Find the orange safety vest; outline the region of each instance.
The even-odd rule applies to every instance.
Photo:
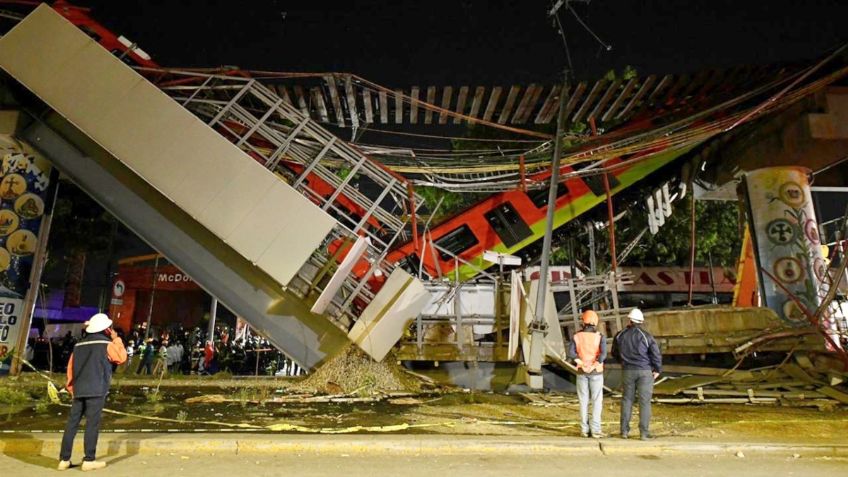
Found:
[[[582,363],[580,368],[584,373],[599,372],[603,372],[604,368],[604,364],[597,361],[600,354],[600,342],[603,338],[601,334],[597,332],[592,332],[582,331],[577,333],[573,337],[577,354]]]

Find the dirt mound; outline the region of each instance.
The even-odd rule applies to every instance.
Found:
[[[351,346],[340,353],[324,364],[302,381],[289,387],[289,391],[328,394],[356,394],[362,396],[372,395],[383,392],[417,392],[421,390],[422,383],[414,377],[404,372],[399,364],[390,356],[378,363],[356,347]]]

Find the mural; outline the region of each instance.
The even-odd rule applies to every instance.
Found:
[[[47,161],[14,148],[0,148],[0,228],[0,375],[8,374],[22,324],[24,298],[30,286],[29,280],[45,208],[45,201],[50,183],[51,166]]]
[[[801,167],[774,167],[755,170],[745,175],[746,191],[749,210],[749,220],[754,231],[756,256],[760,272],[760,285],[764,305],[772,309],[787,323],[793,326],[805,326],[810,323],[807,314],[814,315],[828,289],[827,280],[828,262],[822,250],[817,223],[808,181],[809,170]],[[821,325],[826,329],[836,329],[830,313],[826,313]]]

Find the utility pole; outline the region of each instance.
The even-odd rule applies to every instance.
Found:
[[[541,378],[540,374],[544,353],[544,338],[547,333],[547,326],[544,313],[549,281],[549,265],[552,237],[552,231],[559,179],[559,167],[562,149],[562,140],[565,118],[566,99],[568,91],[568,69],[564,73],[563,83],[560,93],[556,135],[554,141],[554,147],[551,168],[551,175],[547,202],[546,223],[540,266],[539,281],[534,312],[534,319],[530,326],[531,340],[530,359],[527,365],[528,372],[532,375],[539,375],[535,384],[531,381],[531,387],[541,387]]]
[[[145,336],[145,343],[150,336],[152,323],[152,312],[153,310],[157,283],[158,279],[158,271],[159,261],[160,255],[157,253],[154,263],[152,286],[148,311],[146,323]]]
[[[207,332],[207,341],[214,341],[214,334],[216,323],[217,310],[218,306],[218,302],[217,298],[213,296],[211,302],[210,311],[210,315]]]

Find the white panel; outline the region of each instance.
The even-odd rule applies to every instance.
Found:
[[[18,80],[95,141],[219,237],[231,243],[234,248],[259,265],[279,283],[286,284],[337,222],[283,182],[100,46],[46,5],[42,5],[0,40],[0,65]]]
[[[255,262],[281,231],[285,228],[287,235],[296,236],[299,232],[299,228],[288,227],[285,221],[285,216],[278,213],[282,210],[286,210],[287,186],[282,183],[276,183],[252,209],[246,212],[243,219],[231,233],[223,239],[250,261]]]
[[[40,97],[48,102],[63,85],[54,81],[53,75],[66,63],[72,61],[72,57],[88,44],[95,42],[74,27],[67,28],[68,22],[55,12],[46,4],[41,4],[28,16],[26,21],[19,22],[16,26],[0,39],[0,63],[2,67],[20,81],[37,90]],[[34,50],[38,52],[37,62],[32,56]],[[49,36],[43,33],[50,31]]]
[[[318,298],[313,305],[310,311],[314,313],[320,314],[324,312],[331,302],[333,298],[339,290],[347,277],[358,262],[370,243],[370,237],[359,236],[356,241],[350,248],[336,271],[332,276]]]
[[[413,277],[400,268],[396,268],[389,277],[384,285],[364,311],[348,334],[349,338],[371,357],[377,361],[381,361],[392,347],[396,344],[409,324],[420,312],[431,298],[430,294],[419,280]]]
[[[162,191],[162,184],[157,181],[169,172],[170,158],[164,156],[169,149],[179,143],[187,144],[185,138],[196,119],[149,83],[142,82],[132,89],[125,97],[118,101],[117,107],[112,114],[102,117],[93,117],[80,124],[82,129],[107,149],[121,161],[138,173],[153,186]]]
[[[280,182],[279,179],[251,160],[252,164],[240,164],[238,172],[227,185],[222,188],[211,200],[206,208],[199,217],[200,221],[219,237],[227,237],[237,226],[242,220],[246,212],[252,209],[266,194],[271,187]]]
[[[178,123],[185,124],[185,129],[181,128],[181,138],[169,143],[167,148],[162,154],[162,160],[156,160],[156,168],[147,175],[149,182],[155,185],[159,190],[182,207],[184,203],[177,199],[181,185],[192,175],[204,176],[206,171],[214,165],[213,156],[222,155],[228,157],[231,165],[237,168],[241,165],[242,154],[228,143],[224,149],[210,139],[209,129],[203,122],[196,118],[190,117],[185,120],[179,118]]]
[[[523,293],[523,285],[520,274],[514,270],[511,272],[510,303],[510,324],[509,329],[508,352],[507,358],[511,360],[513,359],[518,348],[520,337],[520,325],[519,325],[521,309],[521,303],[524,298]]]
[[[192,217],[199,217],[210,205],[213,199],[218,195],[221,190],[229,185],[239,173],[239,162],[232,157],[232,150],[220,148],[216,148],[214,144],[210,143],[213,149],[206,155],[204,167],[184,177],[178,188],[173,194],[172,199],[183,207]]]
[[[145,81],[135,72],[125,68],[116,68],[116,64],[121,61],[111,55],[102,55],[102,46],[91,41],[73,57],[73,61],[67,63],[53,74],[53,81],[62,84],[59,93],[50,101],[56,110],[73,111],[73,118],[68,117],[74,123],[111,116],[117,108],[120,101],[136,86]]]
[[[259,267],[276,277],[282,284],[286,284],[308,258],[318,247],[336,223],[334,219],[325,213],[317,214],[313,211],[315,207],[296,191],[288,186],[279,188],[287,195],[278,206],[277,216],[283,225],[282,230],[256,262]]]

